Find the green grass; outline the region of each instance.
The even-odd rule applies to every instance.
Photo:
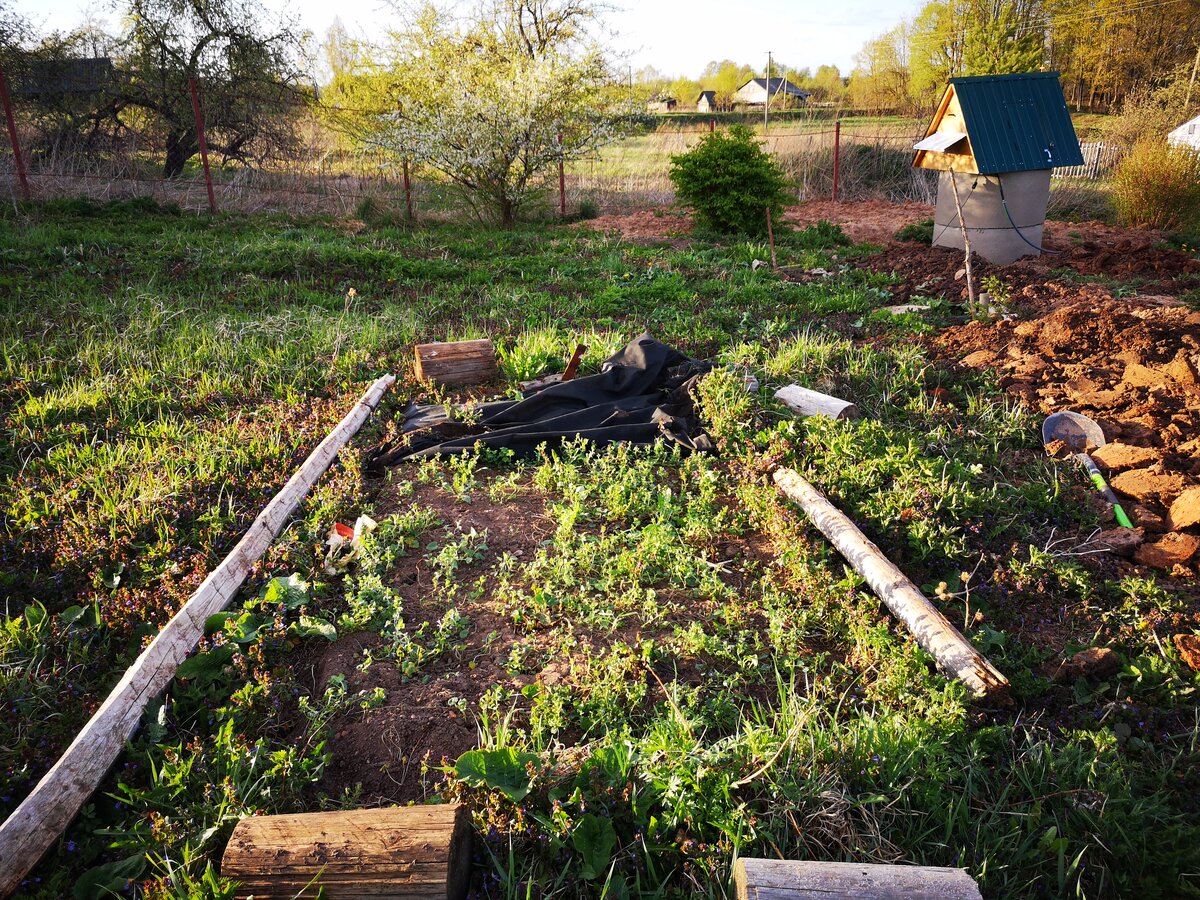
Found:
[[[448,706],[479,724],[480,752],[423,769],[431,794],[470,803],[485,851],[476,886],[488,896],[727,896],[732,859],[747,854],[967,866],[989,896],[1181,896],[1198,867],[1196,681],[1175,655],[1169,635],[1197,626],[1185,595],[1147,579],[1117,578],[1098,560],[1075,552],[1097,520],[1084,487],[1040,453],[1035,421],[983,379],[938,369],[908,335],[920,322],[885,327],[874,311],[890,302],[888,280],[843,265],[860,252],[828,225],[778,237],[779,264],[840,271],[820,284],[789,284],[749,262],[770,252],[756,242],[637,247],[583,230],[532,228],[503,232],[376,225],[354,236],[327,222],[262,216],[199,218],[134,202],[100,207],[67,202],[2,214],[0,230],[0,501],[3,505],[0,662],[0,815],[8,814],[66,745],[137,653],[370,381],[387,370],[402,376],[378,418],[316,488],[227,615],[209,623],[206,638],[87,809],[24,888],[30,897],[97,896],[106,881],[148,897],[223,897],[231,890],[214,868],[233,825],[243,814],[335,807],[355,800],[319,789],[337,729],[404,701],[380,687],[465,676],[486,653],[511,677]],[[720,455],[575,444],[531,460],[475,454],[396,470],[382,487],[362,474],[362,454],[422,390],[410,380],[414,341],[492,336],[506,379],[559,368],[577,342],[591,346],[587,367],[643,330],[722,365],[700,390]],[[1013,680],[1015,708],[981,711],[889,619],[863,584],[758,474],[760,459],[798,467],[854,519]],[[854,398],[867,418],[853,423],[792,419],[771,398],[773,387],[793,381]],[[381,640],[358,668],[314,686],[294,664],[335,635],[366,630]],[[470,518],[524,497],[542,504],[538,547],[518,558]],[[1107,681],[1055,686],[1039,673],[1046,659],[1093,643],[1118,648],[1124,667]],[[331,523],[365,512],[381,522],[344,574],[325,571],[322,544]],[[394,572],[406,560],[430,572],[424,621],[403,600]],[[855,322],[876,335],[868,344],[841,336]],[[514,629],[506,639],[482,632],[493,619]],[[747,371],[764,385],[756,396],[743,389]]]

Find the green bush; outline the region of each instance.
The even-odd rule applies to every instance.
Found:
[[[670,178],[680,201],[692,207],[700,223],[722,233],[757,236],[766,233],[766,209],[770,209],[773,222],[778,225],[782,209],[795,201],[779,163],[764,151],[749,129],[739,124],[707,135],[692,149],[671,159]]]
[[[932,244],[934,228],[934,220],[930,218],[916,223],[909,223],[898,229],[894,236],[897,241],[906,242],[916,242],[928,244]]]
[[[1119,162],[1114,172],[1112,202],[1121,221],[1128,225],[1181,230],[1200,224],[1200,153],[1190,149],[1173,147],[1158,138],[1139,143]]]

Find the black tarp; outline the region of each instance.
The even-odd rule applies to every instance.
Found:
[[[507,448],[526,456],[543,444],[555,447],[565,439],[583,437],[598,444],[621,442],[647,444],[666,437],[693,450],[709,450],[713,446],[696,413],[692,391],[696,383],[711,369],[711,363],[692,359],[645,333],[603,363],[600,373],[547,387],[521,400],[484,403],[476,407],[477,424],[451,420],[444,406],[410,407],[405,424],[406,438],[400,445],[384,449],[374,460],[375,465],[390,465],[402,459],[467,452],[480,443],[490,448]]]

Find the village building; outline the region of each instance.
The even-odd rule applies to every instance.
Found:
[[[771,104],[789,106],[804,105],[812,94],[797,87],[785,78],[754,78],[739,87],[733,97],[734,103],[752,106],[762,106],[767,103],[769,98]]]
[[[1200,115],[1168,133],[1167,141],[1173,146],[1191,148],[1200,151]]]

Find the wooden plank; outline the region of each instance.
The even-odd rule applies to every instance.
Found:
[[[851,402],[792,384],[779,389],[773,396],[790,409],[804,416],[823,415],[836,419],[856,419],[861,415],[857,406]]]
[[[982,900],[978,886],[965,870],[960,868],[821,862],[742,858],[735,863],[734,876],[737,900],[838,900],[842,898],[868,900]]]
[[[498,371],[495,352],[492,342],[486,339],[452,342],[439,342],[420,344],[415,347],[415,367],[418,380],[448,385],[462,385],[483,383],[498,378]]]
[[[69,747],[0,828],[0,897],[10,894],[67,827],[107,773],[136,728],[148,701],[162,692],[202,635],[205,619],[226,607],[252,568],[278,534],[309,489],[336,458],[337,453],[359,429],[395,379],[390,374],[377,380],[336,428],[318,446],[257,517],[244,536],[135,661]]]
[[[237,896],[266,900],[316,897],[320,890],[327,900],[362,898],[448,898],[460,900],[466,896],[470,879],[472,830],[468,808],[458,804],[248,817],[237,824],[224,853],[220,874],[238,880]]]
[[[803,508],[813,523],[829,540],[895,616],[904,623],[919,645],[933,656],[942,670],[964,682],[976,696],[1002,702],[1008,701],[1009,682],[946,618],[921,592],[853,523],[806,480],[793,470],[782,468],[775,471],[773,478],[779,490]]]

